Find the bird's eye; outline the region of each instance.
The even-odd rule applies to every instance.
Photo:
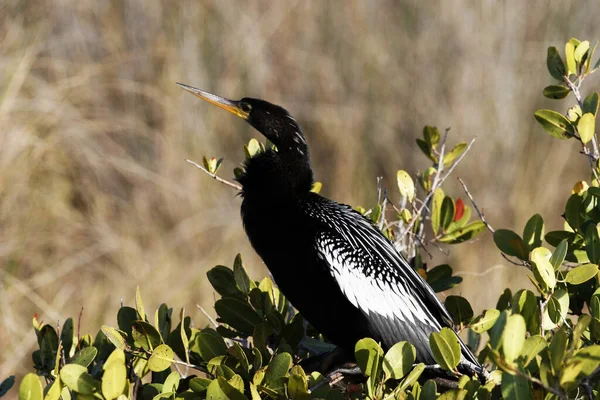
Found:
[[[251,105],[249,103],[243,102],[240,105],[241,110],[249,114],[252,109]]]

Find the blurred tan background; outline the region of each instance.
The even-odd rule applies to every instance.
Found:
[[[376,198],[376,176],[383,176],[392,198],[397,200],[395,173],[400,167],[413,173],[428,166],[414,142],[425,124],[451,128],[450,143],[479,135],[473,149],[454,174],[464,179],[493,226],[521,230],[534,211],[542,212],[549,230],[561,227],[561,209],[575,180],[588,179],[589,166],[574,142],[560,142],[543,133],[533,118],[534,110],[548,106],[564,111],[572,100],[552,102],[543,98],[540,90],[551,82],[544,63],[549,44],[562,48],[570,36],[595,42],[600,36],[597,14],[590,3],[534,0],[529,2],[461,1],[181,1],[0,1],[0,379],[32,368],[30,354],[36,341],[30,323],[34,313],[52,325],[83,310],[82,331],[96,333],[101,324],[114,324],[120,301],[132,305],[136,286],[140,286],[148,311],[164,301],[177,310],[184,306],[199,326],[207,322],[194,304],[212,305],[213,296],[204,274],[215,264],[231,265],[235,254],[241,251],[254,278],[259,279],[267,272],[246,241],[239,218],[240,198],[184,161],[210,155],[226,157],[221,176],[232,177],[232,169],[243,160],[242,145],[257,134],[238,119],[187,94],[173,83],[178,80],[230,98],[259,97],[286,106],[304,127],[312,152],[317,179],[325,184],[322,193],[341,202],[372,207]],[[494,304],[503,287],[529,287],[524,270],[507,264],[499,255],[488,232],[475,242],[450,248],[448,257],[431,248],[436,257],[432,264],[447,261],[466,278],[457,291],[470,300],[477,312]],[[465,197],[453,178],[446,187],[450,195]],[[585,86],[598,90],[598,73]]]

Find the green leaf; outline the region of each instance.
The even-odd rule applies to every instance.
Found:
[[[545,87],[543,90],[543,95],[548,98],[553,99],[562,99],[567,97],[570,93],[571,92],[569,88],[565,86],[561,85],[552,85]]]
[[[442,264],[435,267],[428,271],[427,272],[427,282],[432,288],[434,292],[438,293],[449,289],[457,285],[462,282],[462,277],[456,276],[452,276],[452,268],[447,264]]]
[[[572,41],[568,41],[565,46],[565,50],[567,69],[567,75],[573,74],[577,73],[575,57],[574,56],[575,49],[575,45]]]
[[[434,235],[437,235],[440,229],[442,217],[441,219],[441,211],[443,202],[445,198],[444,192],[441,188],[437,188],[434,192],[432,199],[432,211],[431,220],[432,228]]]
[[[430,126],[425,126],[423,130],[423,136],[428,145],[430,145],[431,148],[435,148],[438,144],[440,139],[440,135],[439,131],[436,127]]]
[[[141,320],[144,321],[146,320],[146,316],[144,308],[140,290],[140,289],[138,285],[136,288],[136,296],[135,300],[137,313],[139,314]]]
[[[585,55],[588,51],[590,47],[589,41],[585,41],[581,42],[576,48],[574,52],[574,58],[577,63],[581,63]]]
[[[15,382],[15,376],[13,375],[11,376],[10,376],[0,383],[0,397],[6,394],[13,386]]]
[[[533,291],[523,289],[514,294],[512,301],[512,310],[514,314],[521,314],[526,322],[527,330],[531,333],[535,333],[539,332],[540,326],[540,321],[538,301]]]
[[[451,295],[446,298],[445,302],[445,306],[452,316],[454,324],[458,325],[465,324],[469,322],[473,316],[473,311],[471,306],[467,300],[463,297],[454,295]]]
[[[525,226],[523,234],[523,240],[529,248],[535,248],[541,246],[544,235],[544,223],[543,218],[538,214],[534,214],[528,221]]]
[[[425,190],[425,191],[429,193],[432,189],[433,183],[434,178],[437,172],[436,168],[432,167],[429,167],[420,175],[419,180],[422,186]]]
[[[220,334],[211,328],[206,328],[196,335],[196,343],[200,356],[206,363],[215,357],[225,355],[227,351],[227,347],[224,340]]]
[[[91,346],[83,348],[78,352],[74,356],[71,363],[76,364],[83,366],[87,368],[93,361],[99,352],[95,347]]]
[[[243,263],[241,255],[237,254],[234,261],[233,269],[234,279],[237,287],[245,296],[249,296],[248,295],[253,286],[254,286],[247,273]]]
[[[224,296],[238,297],[238,298],[242,297],[242,293],[237,289],[235,278],[232,270],[224,266],[219,265],[213,268],[207,272],[207,276],[210,282],[213,287],[221,296],[226,297]]]
[[[500,311],[496,309],[487,309],[483,314],[479,316],[470,324],[470,328],[475,332],[480,334],[488,330],[493,327],[496,321],[500,315]]]
[[[568,139],[574,135],[574,130],[570,121],[561,114],[552,110],[539,110],[534,113],[535,118],[542,126],[546,132],[555,137],[564,140]]]
[[[400,379],[410,372],[415,361],[416,357],[416,350],[414,346],[407,342],[398,342],[389,349],[384,358],[383,363],[383,370],[387,378],[394,379]]]
[[[594,114],[590,113],[585,113],[579,120],[577,126],[580,137],[583,144],[586,144],[592,139],[595,132],[595,118]]]
[[[205,378],[199,377],[193,377],[189,382],[189,386],[191,390],[197,393],[201,393],[205,392],[212,381],[213,380]]]
[[[454,200],[450,197],[446,195],[442,202],[440,213],[440,224],[442,231],[446,231],[446,230],[454,218],[455,211],[455,207]]]
[[[544,330],[548,330],[556,328],[557,324],[563,321],[566,316],[569,309],[569,296],[566,290],[561,289],[557,289],[552,295],[544,312],[542,321]]]
[[[220,320],[237,330],[245,334],[250,335],[254,331],[254,327],[261,322],[261,318],[256,312],[248,303],[235,298],[222,298],[215,303],[215,309],[219,316]]]
[[[447,166],[449,165],[456,159],[466,150],[467,146],[468,146],[466,142],[460,142],[449,152],[444,155],[443,162],[444,165]]]
[[[115,349],[108,358],[103,367],[104,373],[102,377],[102,382],[101,387],[103,396],[108,400],[117,398],[124,392],[127,381],[127,370],[125,366],[125,355],[123,351],[119,349]]]
[[[33,373],[28,373],[23,379],[19,387],[19,400],[42,400],[44,396],[43,397],[43,392],[42,385],[37,375]]]
[[[556,272],[559,269],[563,262],[567,253],[568,249],[568,244],[566,239],[562,239],[556,248],[550,259],[550,262]]]
[[[62,344],[67,361],[71,355],[71,351],[73,347],[74,340],[73,331],[74,331],[73,320],[72,318],[67,318],[60,333],[60,340]]]
[[[372,222],[376,224],[379,222],[382,215],[382,208],[380,204],[376,204],[371,210],[370,218]]]
[[[307,400],[310,398],[310,394],[308,391],[308,384],[306,378],[299,375],[290,375],[288,382],[288,395],[291,400]]]
[[[561,371],[566,352],[567,347],[569,338],[567,333],[564,327],[556,331],[551,341],[549,346],[550,356],[550,360],[553,371],[557,372]]]
[[[417,138],[416,142],[418,146],[421,150],[431,161],[436,162],[437,162],[436,158],[433,156],[431,147],[427,144],[427,142],[421,139]]]
[[[151,350],[161,344],[161,337],[159,333],[154,326],[144,321],[139,320],[132,323],[132,335],[134,342],[135,346],[146,349],[147,350]]]
[[[547,66],[548,70],[553,78],[557,80],[562,80],[565,73],[565,66],[563,61],[560,56],[556,47],[549,47],[547,53]]]
[[[583,283],[587,281],[597,275],[598,271],[598,265],[594,264],[586,264],[577,267],[571,270],[566,274],[565,281],[570,284],[574,285],[578,285]]]
[[[371,376],[375,377],[380,370],[380,363],[384,354],[379,344],[370,338],[365,338],[358,341],[355,346],[355,356],[357,364],[366,376]]]
[[[415,187],[414,182],[410,175],[404,170],[398,170],[397,173],[397,182],[400,193],[402,196],[407,198],[409,202],[413,201],[415,194]]]
[[[162,393],[172,393],[177,391],[181,377],[179,373],[180,372],[174,371],[170,373],[169,374],[164,381],[162,391]]]
[[[526,339],[521,354],[524,358],[523,365],[525,367],[543,350],[547,347],[547,344],[545,338],[539,335],[534,335]]]
[[[592,92],[585,98],[583,104],[582,113],[590,113],[596,116],[597,114],[599,103],[599,96],[598,92]]]
[[[405,378],[401,381],[400,386],[400,390],[405,390],[410,387],[414,385],[421,376],[423,372],[425,369],[425,364],[421,363],[420,363],[415,366]]]
[[[262,150],[259,142],[255,139],[254,138],[249,141],[248,145],[245,146],[245,152],[246,156],[248,159],[253,157]]]
[[[430,345],[435,361],[443,368],[447,370],[454,370],[460,361],[461,355],[461,351],[458,338],[455,332],[449,328],[444,327],[439,333],[435,332],[432,332],[429,339]]]
[[[547,288],[552,289],[556,286],[556,280],[554,268],[550,262],[551,253],[547,248],[539,247],[532,250],[531,255],[531,260],[533,263],[533,271],[539,283],[542,284],[543,283]]]
[[[504,334],[504,329],[506,325],[509,313],[505,310],[500,313],[494,324],[489,332],[490,339],[489,343],[493,349],[498,349],[502,343],[502,339]]]
[[[506,372],[502,372],[502,381],[501,388],[502,398],[506,399],[523,400],[531,400],[531,389],[530,385],[525,376],[519,375],[512,375]]]
[[[155,348],[148,360],[148,367],[151,371],[158,372],[164,371],[165,369],[169,368],[174,357],[174,353],[170,346],[165,344],[161,344]]]
[[[440,242],[447,243],[456,244],[473,239],[473,238],[486,229],[486,225],[481,221],[473,221],[465,226],[452,230],[452,225],[448,228],[448,232],[447,232],[441,237],[439,239]]]
[[[525,341],[526,327],[525,320],[521,314],[514,314],[508,317],[502,342],[502,347],[505,360],[509,363],[512,363],[520,354],[523,348]]]
[[[600,238],[598,234],[597,227],[594,225],[589,225],[585,233],[585,237],[586,253],[591,263],[596,264],[600,264]]]
[[[220,384],[218,379],[214,379],[208,386],[206,395],[206,399],[219,400],[230,400],[226,393],[223,390]]]
[[[518,234],[510,230],[504,229],[499,229],[494,232],[493,237],[495,243],[498,248],[504,253],[510,256],[517,257],[522,260],[527,260],[528,258],[529,249],[528,247]]]
[[[272,384],[279,379],[285,377],[292,365],[292,356],[288,353],[284,352],[278,354],[272,359],[267,368],[264,379],[267,385]]]
[[[97,389],[98,384],[87,371],[87,368],[76,364],[67,364],[60,370],[60,377],[63,383],[72,391],[82,394],[93,394]]]

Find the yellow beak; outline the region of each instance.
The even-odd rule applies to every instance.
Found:
[[[250,117],[248,112],[244,111],[240,108],[240,102],[227,99],[204,91],[181,83],[177,82],[177,86],[178,85],[187,91],[196,96],[204,100],[228,111],[246,120]]]

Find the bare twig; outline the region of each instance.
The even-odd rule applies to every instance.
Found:
[[[470,200],[472,204],[479,216],[481,220],[485,225],[488,230],[492,233],[496,232],[495,231],[493,227],[489,224],[485,218],[483,211],[479,209],[474,199],[463,180],[459,177],[458,176],[458,180],[461,184],[465,192]]]
[[[215,174],[210,172],[205,168],[201,165],[191,160],[187,159],[185,161],[191,164],[200,169],[208,175],[219,182],[231,187],[239,191],[243,189],[242,188],[241,186],[232,182],[226,180],[220,177]]]
[[[559,398],[562,399],[566,400],[568,399],[566,395],[560,391],[554,388],[549,386],[544,383],[539,379],[522,372],[515,368],[514,372],[518,375],[525,378],[531,382],[536,384],[543,388],[544,390],[553,394]]]
[[[202,308],[199,304],[196,304],[196,306],[205,316],[211,323],[216,329],[219,325],[204,309],[203,306]]]

